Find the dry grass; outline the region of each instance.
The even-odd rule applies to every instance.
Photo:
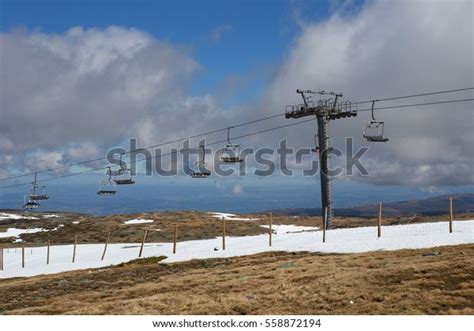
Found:
[[[26,278],[0,280],[0,313],[5,314],[474,314],[474,244],[415,250],[407,250],[354,254],[270,253],[226,259],[196,260],[171,264],[158,264],[157,258],[132,262],[109,268],[77,271]],[[441,254],[425,256],[435,251]]]

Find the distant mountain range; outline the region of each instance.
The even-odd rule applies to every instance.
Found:
[[[386,216],[419,215],[439,215],[448,213],[448,200],[449,196],[439,196],[426,199],[405,201],[386,203],[383,204],[383,212]],[[347,208],[335,208],[335,214],[339,216],[373,216],[377,214],[378,207],[377,203]],[[468,193],[466,194],[459,194],[451,195],[453,199],[453,209],[455,213],[463,213],[474,212],[474,194]],[[269,212],[279,215],[306,216],[321,215],[321,208],[288,208],[282,209],[270,210]]]

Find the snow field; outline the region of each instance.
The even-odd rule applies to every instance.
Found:
[[[474,220],[453,222],[453,233],[448,233],[448,222],[423,223],[382,227],[382,238],[376,238],[377,228],[373,227],[327,230],[326,235],[326,243],[322,243],[322,232],[310,227],[287,226],[274,225],[273,229],[277,232],[272,237],[272,247],[268,246],[268,234],[240,237],[226,237],[226,250],[222,251],[222,238],[177,242],[177,254],[172,254],[172,243],[149,243],[145,245],[143,257],[166,256],[165,263],[197,259],[217,258],[247,255],[270,251],[302,251],[332,253],[353,253],[383,250],[412,249],[450,245],[474,243]],[[5,278],[55,273],[72,270],[103,267],[129,261],[138,258],[140,244],[109,244],[104,261],[100,261],[105,244],[97,244],[77,245],[76,262],[72,264],[73,245],[52,246],[50,253],[50,264],[46,266],[46,247],[25,248],[25,269],[21,265],[21,249],[17,248],[4,249],[4,270],[0,272],[0,278]]]

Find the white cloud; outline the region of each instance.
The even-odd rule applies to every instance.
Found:
[[[266,110],[283,109],[282,105],[302,102],[294,91],[298,88],[317,90],[322,89],[344,92],[346,99],[359,100],[373,97],[378,98],[422,92],[473,86],[473,35],[472,22],[473,4],[469,1],[443,2],[415,1],[378,1],[369,3],[354,17],[342,17],[337,14],[322,22],[303,25],[301,34],[295,41],[266,93]],[[457,185],[474,183],[473,118],[473,103],[467,103],[404,109],[399,111],[380,112],[375,115],[386,121],[386,132],[390,139],[389,143],[372,145],[366,160],[371,169],[372,177],[362,179],[377,183],[427,185]],[[344,137],[355,137],[356,146],[366,144],[361,137],[361,129],[368,118],[369,113],[360,113],[356,119],[331,122],[331,134],[333,143],[342,149]],[[307,125],[307,129],[288,130],[288,136],[307,145],[311,142],[314,126]],[[429,100],[472,98],[473,92],[434,97]],[[422,102],[427,99],[397,101],[391,104]]]
[[[84,141],[99,141],[104,144],[109,144],[125,136],[139,119],[162,110],[182,98],[199,66],[188,53],[186,49],[153,39],[150,35],[135,29],[112,27],[105,29],[86,29],[75,27],[62,34],[55,35],[36,32],[19,31],[1,34],[2,54],[1,106],[0,141],[13,143],[18,150],[42,147],[59,147],[69,143],[80,143]]]

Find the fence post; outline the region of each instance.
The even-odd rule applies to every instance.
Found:
[[[377,236],[378,238],[381,237],[381,229],[382,213],[382,204],[380,201],[379,206],[378,214],[377,227]]]
[[[22,268],[26,267],[25,266],[25,248],[26,247],[22,246]]]
[[[272,244],[272,213],[270,213],[269,228],[269,245],[271,248]]]
[[[326,229],[327,213],[327,208],[326,206],[324,210],[323,225],[323,243],[325,243],[326,235]]]
[[[73,252],[72,263],[75,263],[76,252],[77,242],[78,237],[79,236],[75,235],[74,244]]]
[[[226,228],[225,219],[226,218],[222,217],[222,249],[225,250],[226,248],[225,238],[226,234]]]
[[[3,248],[0,248],[0,270],[2,270],[3,272],[4,268],[3,264],[4,256],[4,252]]]
[[[452,197],[449,197],[449,233],[452,233],[453,231],[452,223],[453,221],[453,210],[452,201]]]
[[[110,238],[111,233],[109,230],[107,237],[103,253],[101,259],[103,261],[105,257],[108,245]]]
[[[47,265],[49,265],[50,261],[50,239],[48,239],[47,244]]]
[[[177,243],[178,231],[178,222],[177,224],[176,222],[175,227],[173,242],[173,254],[176,254]]]
[[[147,235],[148,231],[148,229],[146,229],[142,241],[139,253],[139,259],[142,256],[143,250]]]

